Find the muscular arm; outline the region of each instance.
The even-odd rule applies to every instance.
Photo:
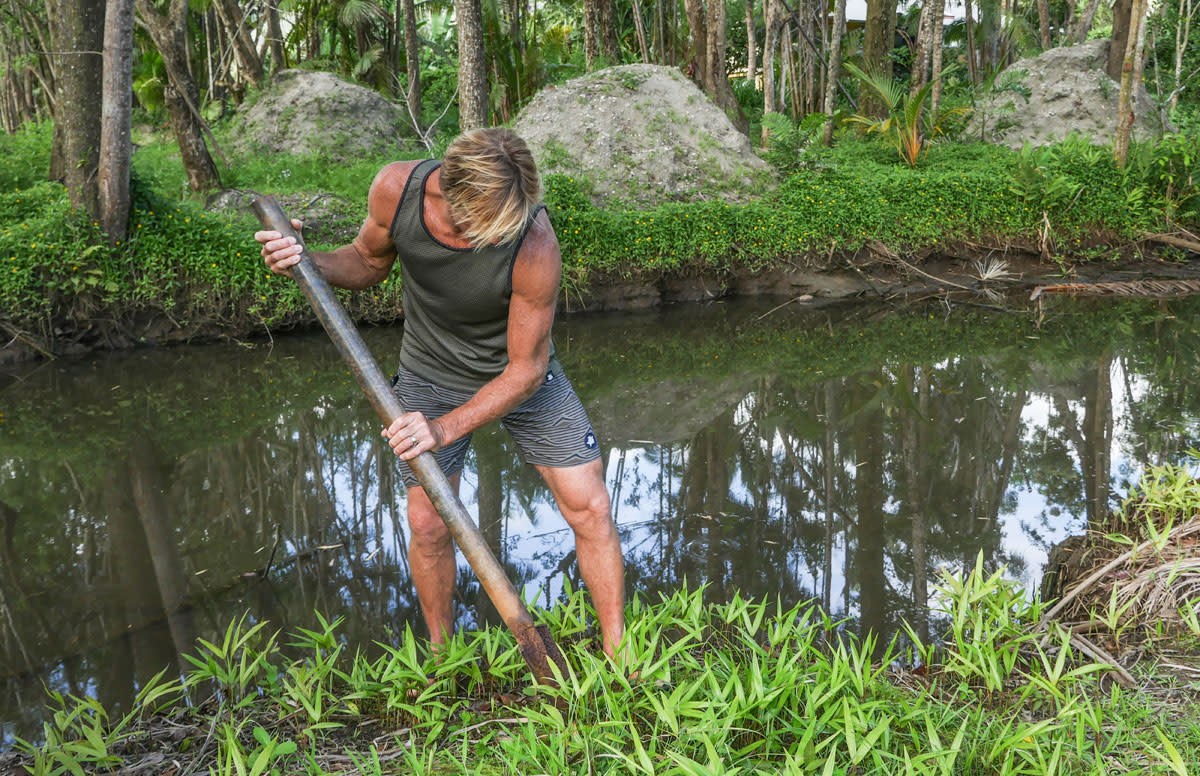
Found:
[[[551,330],[561,278],[561,258],[557,239],[544,210],[529,231],[514,264],[507,332],[508,363],[503,372],[486,384],[466,403],[434,421],[427,421],[436,438],[437,446],[444,446],[482,426],[505,415],[534,393],[543,382],[548,366]],[[414,450],[406,450],[406,441],[414,430],[410,415],[398,419],[384,434],[399,441],[393,446],[405,460],[430,447],[424,443]]]
[[[368,197],[368,215],[353,242],[330,252],[311,252],[314,262],[331,285],[349,289],[362,289],[378,283],[387,277],[396,258],[395,248],[390,235],[390,223],[414,163],[400,162],[387,165],[378,173],[372,184]],[[283,237],[277,232],[259,231],[254,238],[263,244],[262,254],[268,267],[276,273],[288,275],[292,266],[299,260],[300,246],[292,239]]]

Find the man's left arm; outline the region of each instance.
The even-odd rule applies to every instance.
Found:
[[[444,446],[505,415],[534,393],[544,380],[548,365],[551,331],[561,279],[561,256],[558,242],[546,212],[542,211],[531,227],[514,262],[507,332],[508,363],[503,372],[485,385],[466,403],[436,420],[427,420],[419,413],[407,413],[392,423],[382,434],[402,460],[408,460],[423,452]]]

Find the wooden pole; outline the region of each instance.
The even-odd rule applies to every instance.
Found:
[[[550,660],[565,674],[565,659],[545,626],[535,626],[528,611],[431,453],[425,452],[407,461],[505,623],[514,635],[521,653],[538,681],[550,682],[555,679]],[[332,340],[351,368],[381,420],[389,426],[404,410],[357,330],[274,197],[258,197],[251,206],[264,227],[294,238],[303,248],[300,261],[292,267],[292,276],[300,287]]]

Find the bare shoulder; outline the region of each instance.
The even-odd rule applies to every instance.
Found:
[[[393,162],[386,165],[378,172],[372,183],[368,197],[368,206],[374,212],[378,206],[379,211],[386,211],[389,218],[398,204],[413,170],[421,161],[410,161]]]
[[[516,258],[518,264],[522,263],[538,265],[549,263],[557,264],[561,262],[560,246],[546,210],[542,209],[537,215],[526,234]]]
[[[513,274],[513,292],[525,294],[535,297],[556,297],[561,276],[561,256],[559,242],[544,208],[537,216],[527,232],[514,261]]]

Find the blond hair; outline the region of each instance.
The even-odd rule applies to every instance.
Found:
[[[452,217],[470,243],[478,249],[490,245],[503,245],[519,238],[540,200],[541,183],[532,154],[526,143],[511,130],[500,128],[470,130],[452,141],[445,154],[441,170],[440,185]]]

